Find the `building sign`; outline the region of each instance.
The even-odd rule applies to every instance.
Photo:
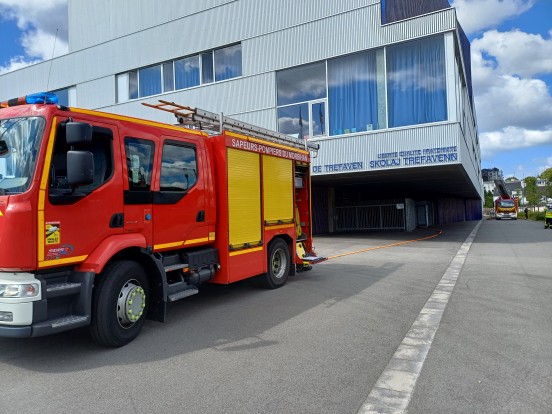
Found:
[[[359,170],[363,170],[363,162],[357,161],[356,162],[344,163],[334,164],[330,164],[319,166],[312,166],[312,173],[321,173],[325,172],[326,173],[345,172]]]
[[[457,146],[451,146],[449,147],[439,147],[395,152],[383,153],[377,154],[377,160],[372,160],[368,163],[371,169],[378,168],[401,167],[406,167],[422,165],[431,165],[458,161],[458,157]]]

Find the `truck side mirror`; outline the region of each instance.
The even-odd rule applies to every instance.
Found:
[[[67,180],[70,187],[74,188],[79,186],[92,184],[94,180],[94,161],[92,152],[88,151],[67,151]]]
[[[68,145],[72,145],[90,143],[92,140],[93,129],[92,125],[86,123],[74,122],[68,122],[66,125],[66,141]]]

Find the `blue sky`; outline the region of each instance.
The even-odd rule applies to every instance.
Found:
[[[552,167],[552,0],[448,0],[456,8],[459,20],[472,43],[472,76],[482,155],[482,168],[500,168],[506,177],[514,175],[519,178],[538,175],[545,169]],[[67,52],[67,0],[0,0],[0,73],[17,69]]]

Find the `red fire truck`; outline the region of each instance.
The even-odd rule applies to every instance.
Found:
[[[504,181],[502,180],[495,180],[495,184],[499,192],[499,196],[494,200],[495,210],[495,216],[496,220],[505,219],[510,219],[517,220],[518,212],[518,198],[512,196],[508,190]]]
[[[296,272],[310,269],[312,264],[323,259],[313,254],[309,165],[311,152],[319,149],[316,144],[253,126],[216,114],[163,101],[151,107],[175,114],[181,126],[56,105],[57,97],[51,94],[37,94],[0,103],[0,337],[42,336],[89,325],[92,338],[102,345],[114,347],[125,345],[139,334],[145,318],[164,322],[167,303],[198,293],[198,286],[203,282],[227,284],[256,276],[267,288],[279,288]]]

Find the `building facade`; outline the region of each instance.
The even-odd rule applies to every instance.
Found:
[[[483,193],[480,153],[471,82],[469,43],[457,20],[455,11],[446,0],[269,0],[166,0],[161,3],[154,0],[69,0],[69,54],[0,76],[0,101],[42,90],[57,91],[63,104],[174,123],[174,117],[140,105],[162,99],[225,114],[240,120],[321,143],[312,165],[314,221],[318,233],[357,230],[410,230],[415,227],[481,218]]]

